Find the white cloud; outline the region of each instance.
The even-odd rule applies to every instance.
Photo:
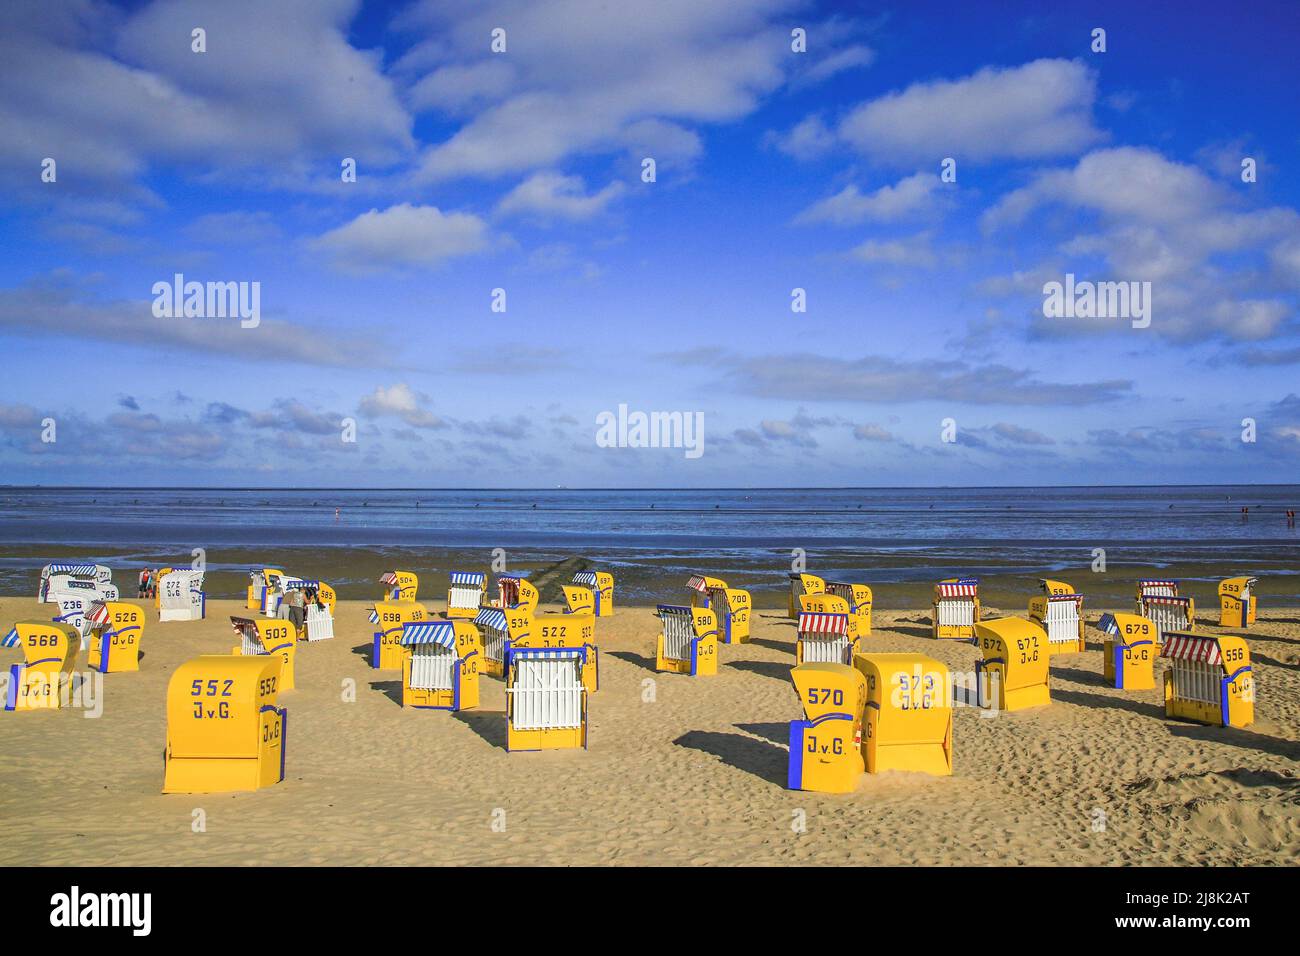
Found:
[[[812,66],[797,76],[796,84],[800,85],[820,83],[846,70],[864,68],[871,65],[875,59],[875,52],[868,46],[861,44],[852,44],[831,52],[813,61]]]
[[[437,68],[417,81],[408,93],[408,99],[416,111],[436,110],[457,115],[468,112],[507,95],[515,79],[515,70],[506,57],[495,57],[491,59],[469,64],[451,64]]]
[[[598,192],[588,195],[581,177],[564,175],[553,171],[543,171],[534,174],[514,188],[497,204],[496,211],[498,215],[506,216],[523,214],[542,219],[564,219],[572,221],[586,220],[602,213],[611,202],[622,194],[626,187],[622,182],[612,182]]]
[[[271,165],[278,170],[322,156],[353,156],[375,163],[392,163],[414,149],[409,118],[382,70],[379,55],[354,49],[347,41],[347,29],[360,4],[355,0],[266,4],[256,0],[229,0],[220,4],[176,0],[143,6],[128,16],[103,4],[82,4],[56,12],[47,4],[24,4],[8,15],[0,40],[0,125],[7,133],[0,142],[0,162],[32,170],[47,155],[59,161],[60,183],[100,182],[133,177],[156,165],[183,161],[221,169]],[[190,31],[201,24],[208,33],[207,53],[191,52]]]
[[[882,265],[902,267],[933,268],[937,263],[937,258],[930,244],[929,234],[922,233],[915,236],[888,240],[872,239],[867,240],[850,250],[847,256],[853,260],[873,265]]]
[[[1152,149],[1122,147],[1095,151],[1083,157],[1074,168],[1047,171],[1036,176],[1030,185],[1007,194],[983,216],[983,223],[987,230],[1017,224],[1043,204],[1059,203],[1090,208],[1112,218],[1163,224],[1188,222],[1224,205],[1227,200],[1226,190],[1195,167],[1169,161]]]
[[[820,115],[814,114],[799,122],[787,134],[769,134],[766,141],[782,152],[797,159],[807,161],[825,156],[835,148],[836,140],[834,131],[830,129]]]
[[[373,209],[358,216],[350,222],[327,232],[309,243],[310,247],[333,257],[337,265],[346,271],[361,273],[393,268],[423,268],[436,267],[451,258],[481,252],[490,246],[487,224],[477,216],[467,213],[444,213],[436,207],[403,203],[381,211]]]
[[[1148,148],[1125,147],[1091,152],[1071,168],[1042,171],[1025,186],[1006,195],[982,216],[983,231],[991,235],[1018,227],[1045,208],[1060,207],[1084,213],[1082,231],[1060,241],[1050,267],[1041,265],[1020,273],[1032,281],[1055,270],[1052,280],[1060,282],[1067,271],[1081,279],[1152,282],[1152,329],[1160,334],[1187,339],[1219,335],[1242,340],[1262,340],[1283,331],[1295,313],[1294,294],[1300,287],[1300,274],[1289,259],[1300,244],[1300,215],[1285,206],[1243,211],[1239,196],[1195,166],[1172,161]],[[1036,322],[1036,332],[1046,335],[1089,330],[1115,331],[1117,324],[1053,319]],[[1021,289],[1041,302],[1042,286]],[[998,281],[985,282],[985,291],[997,292]],[[1009,282],[1004,292],[1024,283]]]
[[[388,387],[379,386],[370,394],[362,398],[359,404],[359,412],[370,417],[397,417],[413,428],[436,429],[448,426],[427,407],[429,401],[428,396],[416,392],[405,383],[398,383]]]
[[[866,221],[893,222],[927,210],[933,206],[934,192],[940,183],[937,173],[918,172],[893,184],[886,184],[870,194],[863,194],[854,183],[834,195],[819,201],[799,215],[795,221],[802,224],[825,222],[837,225],[852,225]]]
[[[713,349],[698,349],[685,352],[662,354],[659,358],[677,365],[716,367],[735,391],[764,398],[811,402],[850,401],[895,403],[929,401],[983,405],[1027,406],[1088,405],[1112,401],[1130,395],[1133,382],[1121,379],[1108,379],[1079,383],[1042,382],[1033,371],[994,364],[976,366],[965,362],[927,359],[904,360],[883,356],[865,356],[854,359],[805,353],[742,356]]]
[[[376,341],[336,333],[317,322],[309,326],[264,314],[257,328],[241,328],[239,319],[155,317],[150,298],[105,300],[92,297],[92,284],[63,271],[0,292],[0,331],[51,340],[64,336],[102,342],[112,346],[169,352],[177,350],[209,356],[224,355],[246,361],[299,363],[331,367],[386,367],[392,364]],[[170,273],[158,278],[170,282]],[[267,300],[263,300],[264,312],[269,310]]]
[[[837,129],[840,138],[874,160],[891,165],[938,161],[949,156],[968,161],[985,161],[1003,158],[1021,159],[1075,154],[1104,138],[1091,119],[1096,93],[1095,75],[1080,62],[1044,58],[1018,67],[987,67],[962,79],[922,82],[859,105],[846,116]]]
[[[788,28],[778,20],[790,3],[777,0],[741,0],[723,5],[683,0],[665,0],[638,8],[633,22],[619,4],[594,4],[580,0],[503,0],[471,3],[420,2],[403,13],[398,24],[423,37],[396,66],[399,74],[411,76],[412,101],[457,116],[472,108],[479,110],[448,138],[423,152],[417,179],[431,181],[460,176],[490,177],[554,166],[573,154],[618,151],[646,141],[646,119],[667,123],[663,130],[679,129],[685,124],[728,122],[751,113],[762,98],[782,84],[793,65],[788,49]],[[496,26],[507,29],[507,54],[491,54],[487,40]],[[510,72],[483,66],[496,58],[508,61]]]

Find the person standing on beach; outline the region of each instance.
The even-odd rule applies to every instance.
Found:
[[[305,603],[303,589],[299,588],[293,588],[284,595],[281,607],[287,611],[287,616],[295,630],[295,636],[301,632],[305,617]]]
[[[138,589],[137,598],[143,598],[146,596],[146,592],[148,579],[148,569],[146,568],[140,572],[138,579]]]

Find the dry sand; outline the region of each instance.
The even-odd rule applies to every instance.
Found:
[[[232,643],[229,615],[242,613],[241,601],[209,601],[207,621],[160,624],[150,607],[140,672],[107,675],[103,717],[88,720],[79,710],[1,715],[0,864],[928,864],[1294,864],[1300,844],[1300,610],[1268,610],[1248,633],[1258,684],[1255,724],[1243,731],[1166,721],[1160,691],[1124,692],[1103,687],[1099,632],[1089,628],[1090,650],[1053,659],[1051,707],[985,719],[967,707],[955,713],[955,772],[951,778],[895,773],[864,776],[852,795],[826,795],[785,790],[788,722],[802,713],[787,674],[793,663],[793,625],[778,611],[759,611],[752,644],[722,647],[720,673],[711,679],[653,673],[654,609],[619,606],[615,617],[598,622],[602,688],[590,699],[590,750],[507,754],[502,681],[484,677],[481,707],[459,714],[401,709],[398,673],[370,670],[367,601],[340,603],[334,641],[299,646],[296,691],[280,694],[290,713],[286,781],[253,794],[161,795],[167,677],[178,664],[201,653],[225,653]],[[928,639],[926,612],[883,612],[865,649],[923,651],[962,671],[973,669],[973,646]],[[49,615],[31,599],[2,598],[0,622]],[[356,680],[356,702],[342,700],[346,678]],[[207,832],[193,832],[194,810],[204,810]],[[806,833],[793,830],[796,811],[806,812]],[[1105,832],[1092,829],[1097,807],[1105,814]],[[16,650],[0,650],[5,665],[19,657]],[[1204,610],[1197,626],[1215,632]],[[655,700],[642,700],[651,680]]]

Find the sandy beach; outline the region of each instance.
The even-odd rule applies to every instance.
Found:
[[[333,641],[299,646],[296,690],[279,695],[289,712],[286,779],[257,793],[162,796],[166,680],[178,664],[201,653],[226,653],[233,640],[228,616],[242,613],[242,601],[210,600],[205,621],[161,624],[150,606],[140,671],[104,677],[102,716],[89,720],[81,710],[1,715],[0,863],[84,865],[421,864],[827,864],[1238,865],[1295,863],[1300,842],[1300,609],[1266,607],[1261,597],[1260,622],[1247,632],[1258,684],[1255,724],[1241,731],[1165,720],[1160,691],[1119,692],[1102,685],[1101,634],[1090,626],[1088,652],[1053,658],[1051,706],[987,719],[965,706],[955,711],[955,769],[950,778],[893,773],[863,776],[854,794],[830,795],[786,790],[788,722],[802,715],[792,684],[794,625],[774,608],[757,612],[752,644],[722,647],[719,674],[708,678],[654,673],[654,608],[619,604],[615,617],[599,621],[601,688],[591,699],[588,751],[506,753],[503,682],[484,677],[480,707],[458,714],[401,709],[399,673],[369,669],[368,600],[341,601]],[[878,592],[875,627],[863,650],[922,650],[955,668],[970,670],[977,653],[971,645],[928,638],[928,610],[890,610],[889,594]],[[50,616],[32,598],[0,597],[0,622]],[[1209,606],[1201,606],[1197,628],[1216,633]],[[1094,623],[1104,608],[1088,604],[1085,617]],[[17,650],[3,650],[1,664],[18,660]],[[681,586],[662,595],[680,601]],[[1023,615],[1023,603],[1002,610]]]

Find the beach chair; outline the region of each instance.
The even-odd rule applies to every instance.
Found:
[[[460,620],[412,622],[404,625],[400,643],[403,651],[403,707],[457,711],[477,707],[479,702],[479,665],[481,658],[481,644],[478,630],[471,622]]]
[[[288,609],[283,602],[283,597],[295,591],[303,591],[303,619],[301,629],[295,634],[296,639],[311,642],[333,639],[333,614],[337,599],[335,590],[327,583],[316,579],[306,579],[287,575],[280,580],[279,591],[281,600],[275,616],[282,620],[288,619]]]
[[[25,661],[10,665],[4,705],[6,712],[59,709],[66,692],[71,690],[70,683],[80,643],[80,636],[70,624],[47,621],[28,620],[17,622],[0,643],[0,647],[21,649]]]
[[[172,571],[160,579],[158,591],[158,599],[159,621],[203,620],[206,612],[206,595],[203,589],[204,573],[199,571],[186,569]]]
[[[723,643],[749,643],[751,628],[752,602],[750,592],[739,589],[719,587],[709,589],[709,608],[715,612],[718,622],[718,638]]]
[[[854,655],[853,664],[865,676],[867,697],[864,715],[866,727],[862,747],[866,772],[875,773],[891,770],[903,770],[944,776],[953,774],[953,713],[949,688],[951,684],[948,666],[927,656],[913,653],[873,653]]]
[[[871,633],[871,621],[873,601],[872,589],[868,585],[826,581],[824,585],[825,593],[843,598],[847,603],[852,625],[852,634],[859,638],[869,637]]]
[[[73,627],[78,634],[80,639],[79,650],[86,650],[88,646],[89,628],[85,619],[85,615],[94,600],[68,592],[64,592],[57,597],[58,610],[52,619],[55,623],[66,623]]]
[[[586,647],[514,647],[508,659],[506,681],[507,717],[507,751],[533,751],[553,749],[587,748],[587,692],[581,677],[586,653]]]
[[[605,617],[612,616],[614,612],[614,586],[615,582],[612,573],[601,571],[580,571],[575,574],[572,583],[590,589],[593,595],[595,613],[597,617]]]
[[[1040,584],[1044,593],[1031,599],[1028,606],[1028,616],[1042,627],[1047,634],[1049,654],[1064,653],[1078,653],[1086,650],[1085,633],[1085,624],[1083,616],[1083,596],[1064,582],[1041,579]]]
[[[849,664],[820,662],[799,664],[791,670],[791,677],[804,712],[804,719],[792,721],[789,728],[788,789],[830,793],[847,793],[854,790],[865,768],[863,752],[863,714],[867,701],[867,685],[864,673]]]
[[[57,623],[66,623],[72,625],[77,631],[80,637],[80,651],[88,648],[89,626],[85,619],[85,614],[96,601],[116,599],[105,595],[98,585],[88,580],[75,580],[56,576],[53,580],[58,583],[48,591],[48,601],[57,604],[57,612],[52,619]]]
[[[539,601],[539,594],[537,589],[527,578],[516,575],[499,575],[498,580],[498,606],[504,609],[521,609],[531,614],[535,611]]]
[[[850,634],[851,622],[844,599],[829,595],[807,594],[802,596],[801,601],[840,609],[824,611],[801,610],[797,623],[796,664],[811,663],[832,663],[851,664],[853,655],[857,649],[857,638]]]
[[[418,588],[418,576],[410,571],[395,570],[387,572],[381,576],[380,583],[384,590],[380,600],[393,601],[402,600],[413,601],[417,600]]]
[[[231,655],[256,656],[276,656],[281,662],[278,683],[279,691],[295,690],[296,635],[289,621],[278,619],[248,619],[231,616],[232,629],[240,636],[240,642],[231,649]]]
[[[574,585],[562,585],[561,588],[565,603],[565,613],[574,613],[595,615],[595,602],[593,590],[584,586]]]
[[[1221,607],[1220,626],[1225,627],[1246,628],[1257,621],[1257,600],[1253,590],[1258,582],[1256,578],[1242,576],[1223,580],[1217,589]]]
[[[1136,598],[1138,606],[1138,613],[1141,613],[1141,604],[1144,597],[1154,596],[1165,597],[1179,597],[1179,582],[1175,580],[1163,579],[1143,579],[1138,581],[1136,591]]]
[[[935,585],[932,624],[934,639],[953,639],[971,641],[975,638],[975,625],[980,619],[980,605],[978,593],[979,579],[975,577],[946,578]]]
[[[369,610],[369,621],[380,628],[373,633],[372,667],[376,669],[401,669],[403,665],[403,653],[400,642],[405,624],[426,621],[429,617],[427,610],[415,601],[379,601]]]
[[[205,793],[255,790],[284,780],[287,725],[287,711],[276,705],[282,659],[277,655],[233,656],[211,655],[197,657],[179,666],[169,680],[167,695],[167,728],[163,793]]]
[[[976,644],[983,657],[976,662],[977,706],[1002,711],[1016,711],[1050,704],[1050,679],[1047,635],[1036,622],[1014,617],[1006,617],[975,623]]]
[[[595,617],[593,612],[584,614],[528,614],[526,626],[512,628],[509,646],[505,648],[505,665],[508,670],[510,654],[517,648],[530,647],[581,647],[585,649],[581,670],[581,679],[589,695],[599,690],[599,652],[595,639]],[[522,607],[505,611],[508,621],[519,622],[523,611]]]
[[[115,601],[121,599],[116,586],[95,581],[88,577],[80,577],[62,574],[54,574],[48,579],[44,603],[60,604],[68,596],[80,597],[85,601],[104,600]]]
[[[482,672],[495,678],[506,676],[506,650],[510,644],[510,621],[501,607],[481,607],[474,619],[474,627],[478,627],[478,635],[482,641]],[[518,617],[526,622],[528,615],[519,613]],[[526,624],[522,633],[526,634]]]
[[[51,600],[47,593],[51,586],[51,578],[58,576],[71,580],[86,581],[102,592],[101,599],[116,600],[119,596],[111,580],[111,570],[106,566],[94,564],[73,562],[58,562],[45,565],[41,572],[37,601],[45,603]]]
[[[266,615],[267,595],[268,590],[278,587],[279,580],[285,575],[282,570],[274,568],[254,568],[249,571],[250,581],[247,592],[246,609],[260,611]]]
[[[1138,602],[1138,614],[1150,620],[1156,626],[1156,641],[1157,649],[1163,644],[1164,634],[1176,631],[1193,631],[1195,627],[1195,606],[1193,597],[1154,593],[1141,596]]]
[[[687,586],[690,593],[691,607],[710,608],[711,593],[728,587],[727,583],[721,579],[704,575],[694,574],[688,580]]]
[[[1213,726],[1246,727],[1252,723],[1255,686],[1249,649],[1244,638],[1233,636],[1198,635],[1189,632],[1169,632],[1165,636],[1160,655],[1170,662],[1164,685],[1166,717]]]
[[[481,572],[473,572],[451,571],[450,576],[446,613],[447,618],[472,620],[477,614],[480,606],[484,603],[485,583],[485,575]]]
[[[824,579],[818,576],[806,573],[792,573],[788,574],[790,586],[788,605],[788,617],[793,620],[797,619],[800,612],[800,598],[806,594],[821,594],[825,592],[826,586]]]
[[[280,592],[285,593],[296,590],[315,592],[316,600],[325,606],[332,617],[337,600],[336,592],[329,583],[316,579],[304,579],[300,577],[285,575],[280,582]]]
[[[333,639],[334,635],[334,622],[333,617],[328,606],[311,602],[306,605],[304,617],[304,637],[309,642],[316,642]]]
[[[841,595],[825,591],[803,594],[799,599],[800,611],[806,613],[826,613],[847,615],[848,621],[848,635],[850,642],[856,644],[859,638],[859,618],[852,613],[850,601]]]
[[[91,668],[101,673],[125,671],[138,671],[144,624],[144,611],[136,605],[120,602],[97,602],[87,610],[86,618],[89,628],[89,644],[88,663]]]
[[[718,642],[717,612],[709,608],[666,605],[658,605],[657,614],[661,621],[661,630],[656,643],[656,671],[708,676],[717,674]]]
[[[160,610],[163,590],[163,583],[166,577],[172,573],[176,569],[169,567],[159,569],[155,572],[153,581],[154,587],[153,603],[156,610]]]
[[[1103,678],[1108,685],[1117,689],[1140,690],[1154,689],[1154,661],[1159,652],[1156,642],[1156,629],[1154,624],[1146,618],[1137,615],[1120,613],[1106,613],[1099,619],[1097,626],[1106,636],[1103,646]]]

